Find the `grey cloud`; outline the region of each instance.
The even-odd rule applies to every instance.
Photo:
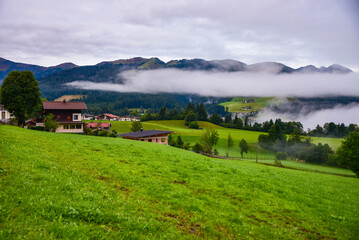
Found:
[[[359,73],[341,74],[283,74],[259,73],[237,72],[215,72],[193,71],[187,71],[171,69],[160,69],[162,70],[139,71],[128,71],[121,74],[121,78],[125,80],[124,84],[106,83],[97,83],[85,81],[75,81],[67,85],[81,89],[125,92],[154,93],[175,93],[196,94],[206,96],[214,96],[218,97],[231,96],[271,96],[288,97],[286,96],[301,97],[338,96],[359,96]]]
[[[359,69],[357,55],[352,53],[359,52],[358,37],[359,29],[355,19],[355,12],[351,10],[354,0],[345,1],[325,0],[312,1],[308,0],[298,1],[275,0],[271,1],[245,1],[231,0],[185,1],[181,0],[169,1],[154,0],[150,1],[109,1],[105,3],[98,1],[56,1],[40,0],[36,1],[16,0],[2,0],[0,7],[0,49],[3,57],[18,61],[25,60],[44,65],[52,65],[67,61],[73,61],[79,64],[93,64],[100,61],[137,56],[156,56],[163,59],[182,58],[191,58],[222,59],[231,58],[250,63],[266,61],[279,61],[294,67],[307,64],[324,65],[338,63]]]
[[[322,126],[327,122],[342,123],[348,125],[352,123],[358,124],[359,108],[359,104],[351,104],[345,106],[341,105],[337,105],[330,109],[326,109],[322,110],[314,111],[308,113],[304,111],[295,114],[285,113],[278,113],[271,111],[267,109],[259,113],[259,115],[256,119],[256,121],[261,122],[268,121],[266,120],[280,118],[284,121],[298,121],[302,123],[305,130],[309,128],[314,129],[318,124]]]

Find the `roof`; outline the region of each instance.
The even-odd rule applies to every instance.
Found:
[[[98,127],[103,128],[107,128],[111,127],[111,123],[105,123],[91,122],[92,123],[87,123],[86,126],[89,127],[96,128]],[[99,125],[100,123],[100,127]]]
[[[111,118],[118,118],[118,116],[111,114],[105,114],[107,113],[101,115],[99,116],[105,115],[103,116],[107,116]]]
[[[121,136],[135,138],[149,137],[159,135],[168,134],[174,132],[172,131],[154,130],[145,130],[147,131],[130,132],[132,133],[118,134]]]
[[[77,102],[59,101],[47,101],[43,102],[43,109],[62,110],[87,110],[87,107],[85,103],[83,102]]]
[[[0,104],[0,109],[5,109],[4,105]]]

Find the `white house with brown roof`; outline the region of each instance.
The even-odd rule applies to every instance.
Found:
[[[98,120],[105,120],[116,121],[120,118],[118,116],[111,114],[110,114],[104,113],[106,114],[102,114],[97,117]]]
[[[4,106],[0,104],[0,120],[8,120],[12,117],[11,116],[10,112],[6,109],[5,108]]]
[[[140,121],[140,118],[136,116],[135,116],[125,115],[127,116],[123,116],[119,117],[119,121]]]
[[[42,120],[47,115],[51,113],[55,116],[56,122],[59,124],[56,132],[71,133],[83,133],[85,123],[81,121],[82,119],[82,110],[87,110],[87,105],[83,102],[70,102],[63,100],[65,101],[47,101],[43,102],[43,115]],[[44,124],[41,122],[37,122],[38,127]]]

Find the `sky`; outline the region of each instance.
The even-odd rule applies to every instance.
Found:
[[[295,1],[281,0],[253,0],[249,1],[233,0],[153,0],[149,1],[141,0],[108,0],[104,1],[92,0],[0,0],[0,56],[9,60],[46,66],[56,65],[65,62],[72,62],[78,65],[91,65],[104,61],[129,58],[138,56],[147,57],[158,57],[163,60],[200,58],[208,60],[219,59],[233,59],[249,64],[270,61],[280,62],[294,68],[307,65],[326,66],[337,63],[359,72],[359,0],[299,0]]]

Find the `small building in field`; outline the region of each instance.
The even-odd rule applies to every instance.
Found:
[[[81,121],[82,119],[82,110],[87,110],[87,105],[83,102],[69,102],[65,100],[63,101],[44,101],[43,104],[42,119],[44,119],[46,115],[52,113],[55,118],[57,123],[59,124],[56,132],[69,133],[83,133],[85,123]],[[35,126],[44,126],[43,122],[38,120]]]
[[[86,126],[88,128],[90,128],[94,130],[105,130],[110,131],[111,125],[111,123],[94,122],[89,122],[91,123],[87,123]]]
[[[6,110],[4,106],[0,104],[0,120],[9,120],[11,117],[10,113],[7,109]]]
[[[153,130],[147,130],[145,131],[132,132],[130,133],[120,134],[121,137],[125,139],[130,139],[135,140],[149,142],[153,142],[168,145],[168,135],[174,131]]]
[[[252,109],[251,106],[246,106],[248,107],[242,107],[242,110],[251,110]]]
[[[111,114],[110,114],[104,113],[106,114],[102,114],[97,117],[97,120],[105,120],[116,121],[120,118],[118,116]]]
[[[140,118],[136,116],[126,115],[127,116],[123,116],[119,117],[119,121],[140,121]]]
[[[95,119],[95,115],[89,114],[83,114],[83,120],[94,120]]]

